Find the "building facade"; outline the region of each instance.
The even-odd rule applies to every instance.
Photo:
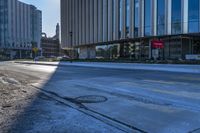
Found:
[[[56,25],[55,36],[51,37],[47,37],[46,33],[43,33],[43,35],[41,41],[42,56],[47,57],[57,57],[61,55],[60,41],[59,37],[60,39],[59,35],[60,37],[60,28],[59,24]]]
[[[185,59],[187,55],[200,55],[200,0],[61,0],[61,41],[62,47],[71,48],[78,48],[80,58],[94,58],[97,56],[102,56],[101,53],[107,53],[106,58],[119,58],[119,57],[135,59],[150,59],[156,56],[161,59]]]
[[[42,24],[42,15],[41,11],[36,8],[35,6],[26,4],[21,2],[17,0],[0,0],[0,49],[5,52],[5,54],[11,58],[21,58],[30,57],[32,52],[32,47],[36,47],[40,49]]]
[[[57,39],[52,38],[42,37],[41,42],[42,42],[41,44],[42,52],[42,56],[43,56],[48,58],[49,57],[58,57],[60,54],[60,47],[59,40]]]

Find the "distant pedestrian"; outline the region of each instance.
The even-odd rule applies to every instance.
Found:
[[[34,61],[35,64],[37,60],[35,56]]]

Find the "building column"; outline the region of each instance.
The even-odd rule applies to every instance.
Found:
[[[120,28],[119,30],[120,24],[119,26],[120,16],[119,18],[120,14],[120,13],[119,9],[120,11],[119,7],[120,8],[119,4],[119,0],[115,0],[114,3],[114,30],[113,28],[114,33],[113,38],[114,40],[118,40],[119,38],[119,32]]]
[[[22,56],[22,52],[23,51],[19,50],[19,57],[21,60]]]
[[[149,40],[149,59],[153,58],[152,57],[152,51],[151,40]]]
[[[139,37],[144,37],[144,14],[145,16],[144,11],[144,0],[140,0],[139,3]]]
[[[166,27],[168,36],[169,35],[171,35],[171,27],[172,29],[171,21],[172,9],[171,11],[172,5],[172,0],[167,0],[167,4],[166,2],[167,8],[165,14],[167,14],[167,20]]]
[[[135,7],[134,3],[135,4],[133,0],[131,0],[130,3],[130,38],[134,38],[134,18],[135,20],[134,15],[134,5]]]
[[[90,16],[90,2],[89,4],[90,1],[89,0],[85,0],[85,44],[89,44],[90,42],[90,20],[89,22]]]
[[[121,22],[122,22],[121,26],[122,24],[122,28],[121,31],[122,29],[121,34],[121,38],[119,39],[125,39],[126,37],[125,38],[126,34],[126,1],[124,0],[122,0],[122,6],[121,4],[122,8],[122,16],[120,16],[122,20]]]
[[[98,0],[93,0],[94,2],[93,1],[94,7],[93,6],[94,14],[93,12],[94,18],[93,16],[94,20],[93,24],[94,22],[93,27],[94,25],[93,29],[94,28],[93,30],[94,34],[93,36],[94,38],[93,39],[94,43],[97,43],[98,41]]]
[[[182,33],[188,33],[188,0],[182,0],[182,8],[183,6],[182,11]]]
[[[153,0],[152,3],[152,35],[155,36],[157,35],[157,0]]]
[[[109,41],[108,40],[108,0],[103,0],[103,42]]]
[[[199,27],[198,31],[200,31],[200,15],[199,18]],[[200,6],[200,1],[199,3],[199,8]],[[199,15],[200,13],[200,8],[199,10]]]
[[[113,14],[113,7],[114,9],[113,5],[113,1],[112,0],[108,0],[108,41],[113,41],[113,17],[114,19]]]
[[[89,33],[90,31],[90,36],[89,43],[94,43],[94,0],[90,0],[89,2],[90,6],[90,18],[89,16],[90,21],[89,19],[90,25],[88,26],[90,26],[89,30],[90,29]]]

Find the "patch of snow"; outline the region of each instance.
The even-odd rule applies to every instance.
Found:
[[[5,79],[8,83],[13,84],[19,85],[20,83],[20,82],[13,78],[7,78]]]
[[[9,83],[5,81],[3,77],[0,77],[0,82],[4,84],[9,84]]]
[[[0,77],[0,82],[4,84],[9,84],[16,85],[20,85],[20,82],[13,78],[4,77]]]

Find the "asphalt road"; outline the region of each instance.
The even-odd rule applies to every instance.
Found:
[[[78,132],[83,133],[109,132],[113,133],[120,132],[134,132],[163,133],[200,133],[200,74],[178,73],[153,71],[133,70],[107,69],[100,68],[80,67],[70,66],[66,67],[62,67],[35,65],[26,65],[10,63],[1,63],[0,71],[1,70],[13,71],[39,78],[33,83],[29,85],[34,89],[37,90],[36,98],[25,108],[22,114],[17,116],[21,118],[13,124],[12,129],[19,132],[67,132],[74,133]]]

